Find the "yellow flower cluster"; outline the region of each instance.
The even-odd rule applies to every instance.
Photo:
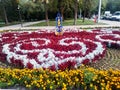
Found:
[[[94,90],[113,90],[120,89],[120,70],[111,70],[113,69],[107,70],[97,70],[93,68],[89,67],[88,67],[83,66],[78,69],[67,70],[63,71],[59,70],[55,71],[39,69],[6,69],[0,68],[0,86],[1,88],[11,86],[18,85],[18,84],[25,87],[30,88],[32,89],[37,88],[44,90],[48,90],[46,89],[53,90],[59,89],[64,90],[69,90],[73,89],[75,90],[79,89],[80,90],[82,89],[87,90],[85,89]]]

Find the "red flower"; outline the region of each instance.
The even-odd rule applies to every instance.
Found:
[[[60,70],[64,70],[68,68],[68,62],[65,62],[60,64],[59,63],[58,67]]]
[[[87,60],[82,61],[82,64],[87,64],[91,61],[89,59],[85,59]]]
[[[27,68],[32,69],[33,69],[33,63],[32,65],[29,61],[26,66]]]
[[[24,67],[24,65],[22,61],[20,60],[14,60],[15,65],[22,67]]]
[[[56,66],[54,65],[53,65],[49,67],[50,70],[55,71],[56,70]]]

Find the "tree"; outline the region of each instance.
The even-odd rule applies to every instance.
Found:
[[[48,6],[49,0],[42,0],[43,4],[44,4],[45,14],[46,21],[46,25],[49,26],[49,22],[48,15]]]
[[[0,9],[1,13],[0,11],[1,20],[4,20],[6,24],[7,24],[13,21],[17,21],[18,19],[18,12],[17,8],[18,4],[17,0],[1,0],[0,5]]]
[[[5,22],[7,25],[8,23],[8,17],[7,13],[6,8],[10,3],[11,0],[0,0],[0,8],[1,6],[4,14]]]
[[[74,0],[74,21],[73,25],[76,25],[78,14],[78,5],[82,4],[81,3],[81,0]]]
[[[102,10],[100,11],[104,12],[107,4],[108,2],[108,0],[102,0],[102,4],[101,8]]]
[[[105,8],[105,10],[111,11],[113,13],[116,11],[120,11],[120,0],[108,0],[107,4]]]
[[[68,11],[66,10],[72,11],[74,8],[74,20],[73,24],[76,25],[77,18],[78,8],[79,1],[82,1],[80,0],[58,0],[58,7],[60,12],[61,12],[63,20],[64,20],[64,14],[65,10]]]
[[[22,9],[22,12],[26,17],[28,20],[32,20],[30,18],[30,15],[36,11],[36,4],[32,1],[34,0],[19,0],[19,6],[21,11]]]
[[[71,0],[58,0],[58,4],[57,2],[58,6],[59,7],[57,7],[59,12],[61,13],[63,21],[64,21],[64,14],[65,10],[68,11],[66,10],[71,10],[71,8],[72,4],[71,6],[72,2]]]
[[[83,13],[83,23],[85,19],[85,17],[86,17],[90,18],[91,14],[91,13],[94,9],[95,8],[98,6],[98,1],[94,0],[82,0],[82,6],[81,6]]]
[[[46,25],[49,26],[48,11],[56,11],[57,9],[56,10],[57,6],[57,3],[56,5],[57,1],[55,0],[42,0],[42,2],[44,5],[45,15],[46,21]]]
[[[7,10],[6,8],[8,17],[9,22],[16,21],[18,21],[19,17],[18,13],[19,15],[18,10],[18,4],[17,0],[10,0],[10,3],[8,7],[7,5]]]

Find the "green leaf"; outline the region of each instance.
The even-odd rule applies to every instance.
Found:
[[[93,72],[87,70],[85,71],[84,72],[84,81],[86,84],[90,84],[92,82],[93,78],[95,75]]]
[[[7,87],[8,85],[8,83],[6,82],[0,82],[0,87],[3,88]]]

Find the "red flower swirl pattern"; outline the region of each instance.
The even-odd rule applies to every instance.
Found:
[[[7,60],[10,63],[24,67],[31,68],[48,68],[54,70],[60,69],[63,70],[67,68],[72,68],[70,67],[76,68],[82,64],[83,62],[84,64],[95,61],[103,57],[105,53],[106,47],[105,49],[105,45],[100,42],[94,40],[93,35],[89,40],[89,34],[88,36],[86,32],[75,33],[77,32],[64,33],[64,35],[58,37],[53,34],[55,33],[51,33],[36,31],[34,32],[15,32],[9,33],[11,32],[0,34],[1,39],[0,40],[0,56],[1,54],[0,58]]]

